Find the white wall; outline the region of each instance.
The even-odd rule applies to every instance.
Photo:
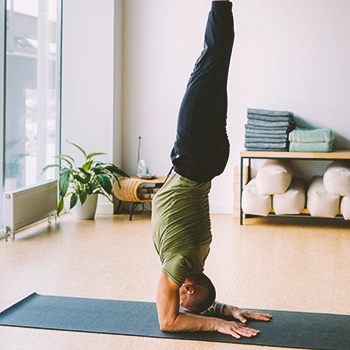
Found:
[[[122,128],[121,124],[122,102],[121,86],[122,78],[122,0],[103,0],[103,7],[99,2],[91,0],[70,0],[64,2],[63,15],[62,102],[62,152],[72,154],[82,161],[79,152],[65,142],[66,139],[83,147],[88,153],[95,152],[106,152],[107,156],[101,156],[100,159],[107,162],[113,162],[121,167],[122,155],[121,145],[122,137]],[[98,212],[113,212],[113,205],[106,199],[100,196]]]
[[[202,48],[204,29],[211,0],[124,0],[123,25],[123,92],[120,91],[120,56],[121,18],[117,9],[121,10],[121,0],[103,0],[103,7],[93,0],[71,0],[65,2],[64,16],[63,71],[63,137],[76,142],[92,151],[104,151],[117,163],[131,173],[136,173],[138,136],[142,137],[142,156],[146,157],[152,172],[165,175],[171,166],[169,156],[175,138],[177,114],[189,75]],[[349,116],[350,76],[350,41],[348,37],[350,26],[347,15],[350,11],[350,1],[346,0],[235,0],[234,7],[236,26],[236,38],[229,79],[229,94],[228,129],[231,145],[231,157],[225,173],[213,181],[211,197],[211,212],[231,213],[233,204],[232,184],[233,180],[233,166],[239,163],[239,153],[243,148],[247,107],[290,110],[296,114],[302,126],[329,127],[336,131],[336,148],[350,148],[350,120]],[[122,145],[121,149],[120,120],[121,96],[123,96]]]
[[[239,163],[239,153],[244,147],[244,127],[247,107],[283,110],[289,110],[295,113],[301,126],[330,127],[336,132],[336,148],[350,148],[350,110],[349,106],[350,86],[350,41],[348,37],[350,30],[349,14],[350,4],[349,0],[263,0],[235,0],[234,6],[236,37],[229,80],[229,94],[228,129],[231,145],[231,157],[225,173],[214,180],[211,196],[211,212],[232,213],[232,198],[233,166]],[[177,114],[186,83],[195,61],[201,50],[205,24],[211,1],[195,0],[146,0],[126,0],[124,14],[125,25],[124,32],[125,43],[123,138],[124,145],[123,160],[129,171],[136,171],[137,138],[140,134],[143,138],[142,153],[148,160],[153,173],[165,174],[170,167],[169,153],[174,142]]]

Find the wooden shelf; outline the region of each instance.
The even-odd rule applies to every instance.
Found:
[[[251,158],[274,159],[310,159],[321,160],[319,159],[327,160],[350,159],[350,150],[337,150],[330,152],[274,152],[268,151],[270,152],[260,151],[248,151],[244,150],[240,152],[240,156],[244,158]]]
[[[346,160],[350,160],[350,150],[335,150],[331,152],[292,152],[252,151],[244,150],[240,152],[240,173],[240,201],[242,201],[243,181],[243,169],[244,159],[248,160],[248,182],[251,178],[250,169],[251,163],[251,159],[283,159],[296,160],[323,161]],[[299,215],[308,215],[311,217],[309,210],[305,207]],[[243,225],[243,212],[241,206],[240,211],[240,224]],[[273,209],[269,214],[274,214]],[[338,216],[342,214],[339,212]]]

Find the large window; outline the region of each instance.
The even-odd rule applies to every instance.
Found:
[[[42,172],[42,168],[49,163],[54,162],[54,156],[59,153],[60,125],[60,90],[61,6],[61,0],[0,0],[4,3],[0,11],[3,11],[1,27],[3,31],[2,47],[0,49],[4,56],[0,62],[3,73],[2,95],[4,107],[0,121],[3,124],[1,128],[4,132],[1,143],[3,158],[2,163],[2,192],[42,182],[49,178],[54,178],[55,174],[49,173],[39,176]]]

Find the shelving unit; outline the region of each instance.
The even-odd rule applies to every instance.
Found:
[[[248,183],[251,178],[251,159],[283,159],[294,160],[317,161],[323,161],[346,160],[350,160],[350,150],[338,150],[331,152],[326,153],[306,152],[276,152],[254,151],[247,151],[245,150],[240,152],[240,167],[241,171],[240,180],[240,224],[243,225],[242,195],[243,189],[243,169],[246,162],[248,166]],[[309,213],[307,209],[305,208],[300,215],[308,215]]]

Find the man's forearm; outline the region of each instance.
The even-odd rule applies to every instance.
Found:
[[[157,293],[157,308],[160,327],[161,331],[175,332],[186,331],[190,332],[199,331],[217,331],[220,327],[223,321],[219,319],[197,315],[184,313],[179,313],[179,286],[168,276],[162,272],[159,279]]]
[[[190,314],[183,313],[179,313],[173,322],[167,324],[167,327],[161,327],[161,331],[174,332],[182,332],[215,331],[232,336],[239,339],[242,336],[250,337],[255,336],[260,332],[255,329],[250,328],[240,323],[234,322],[230,322],[219,318]]]
[[[184,331],[188,332],[207,331],[216,331],[221,327],[222,320],[214,317],[210,317],[199,315],[184,313],[179,313],[176,318],[172,322],[161,325],[161,330],[168,332],[179,332]]]
[[[186,313],[179,313],[179,288],[177,284],[169,278],[166,274],[162,272],[159,279],[157,293],[157,308],[160,327],[161,331],[174,332],[179,332],[183,331],[187,332],[206,331],[217,331],[238,338],[245,336],[249,337],[258,335],[258,331],[236,322],[231,322],[218,318]]]

